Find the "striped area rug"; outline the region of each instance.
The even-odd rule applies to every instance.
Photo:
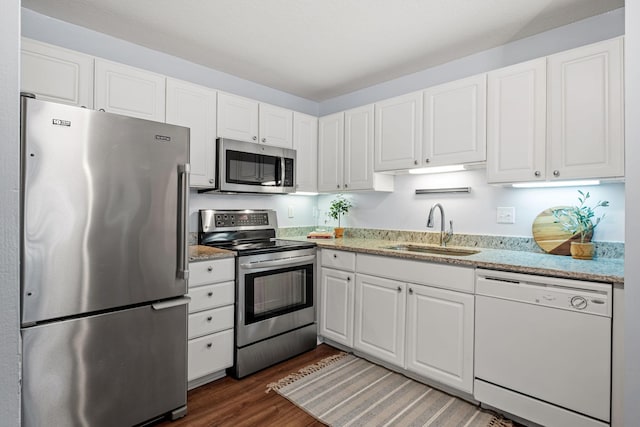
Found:
[[[512,422],[493,415],[463,400],[439,391],[375,364],[347,353],[341,353],[316,363],[267,386],[267,391],[274,390],[320,421],[334,427],[361,426],[394,426],[483,427],[496,426],[512,427]]]

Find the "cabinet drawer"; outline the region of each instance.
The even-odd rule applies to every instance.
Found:
[[[190,271],[189,286],[192,287],[199,286],[211,283],[223,282],[224,281],[235,280],[235,258],[226,258],[218,260],[205,261],[190,263],[189,266]]]
[[[188,320],[188,337],[189,339],[233,328],[234,324],[234,305],[230,305],[215,309],[203,311],[189,315]]]
[[[235,300],[235,281],[227,282],[191,288],[188,295],[191,299],[189,306],[189,313],[191,313],[223,306],[226,305],[233,304]]]
[[[343,270],[351,271],[355,271],[356,261],[356,254],[352,252],[339,251],[327,249],[322,249],[321,262],[322,266],[332,268]]]
[[[472,268],[401,259],[381,256],[365,255],[360,254],[358,257],[357,267],[358,273],[362,273],[370,275],[388,278],[396,280],[465,292],[474,293],[474,269]]]
[[[233,329],[223,331],[188,341],[188,381],[225,369],[233,365]]]

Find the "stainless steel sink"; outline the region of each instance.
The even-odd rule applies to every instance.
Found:
[[[405,244],[398,245],[395,245],[383,247],[383,249],[387,249],[391,250],[413,252],[444,255],[459,256],[467,256],[479,253],[479,250],[461,248],[451,247],[428,246]]]

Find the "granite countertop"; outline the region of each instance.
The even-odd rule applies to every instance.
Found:
[[[623,259],[598,258],[591,260],[577,260],[570,257],[529,252],[475,247],[480,253],[464,256],[440,255],[393,250],[383,248],[394,245],[404,244],[406,242],[361,238],[321,239],[307,239],[305,235],[298,237],[286,237],[290,240],[313,241],[321,248],[328,248],[356,252],[451,264],[477,267],[498,270],[565,278],[623,284],[624,280],[624,263]],[[417,245],[413,241],[405,244]]]
[[[233,251],[216,248],[200,245],[190,245],[189,248],[189,262],[205,261],[214,259],[229,258],[235,257],[236,253]]]

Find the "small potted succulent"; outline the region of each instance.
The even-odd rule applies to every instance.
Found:
[[[572,233],[580,238],[571,242],[570,252],[573,258],[580,259],[592,259],[594,252],[594,244],[590,241],[594,230],[605,216],[595,217],[595,210],[599,207],[609,207],[609,201],[599,201],[592,207],[585,205],[590,196],[589,192],[578,191],[579,195],[578,200],[580,205],[563,208],[554,209],[553,214],[557,222],[561,223],[564,230]]]
[[[344,228],[341,227],[341,216],[347,214],[352,206],[352,203],[341,194],[339,194],[335,199],[330,202],[330,207],[328,215],[333,219],[338,221],[338,227],[334,228],[335,236],[337,238],[342,238],[344,233]]]

